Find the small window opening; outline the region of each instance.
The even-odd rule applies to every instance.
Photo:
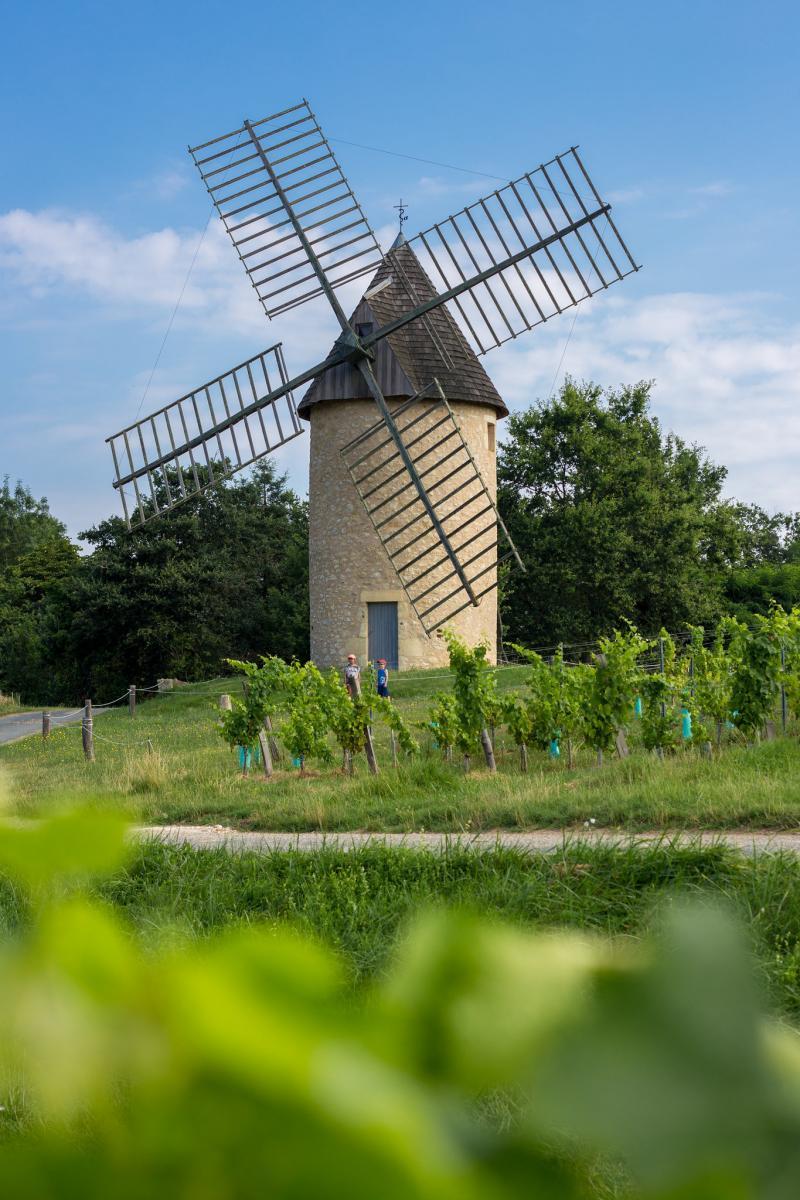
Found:
[[[374,329],[374,325],[371,321],[367,323],[356,323],[356,332],[358,337],[361,338],[372,333]]]
[[[496,426],[494,422],[487,422],[487,438],[488,450],[493,453],[496,452]]]

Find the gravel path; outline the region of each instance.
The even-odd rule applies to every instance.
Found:
[[[501,847],[545,854],[560,850],[569,840],[625,846],[653,842],[667,837],[683,844],[724,844],[748,853],[779,850],[800,853],[800,831],[645,831],[634,833],[617,830],[574,830],[492,831],[473,834],[437,833],[301,832],[241,832],[222,826],[167,825],[138,828],[136,835],[176,844],[187,844],[199,849],[224,848],[232,852],[245,851],[265,852],[290,850],[311,851],[325,848],[349,851],[372,845],[441,851],[450,846],[486,851]]]

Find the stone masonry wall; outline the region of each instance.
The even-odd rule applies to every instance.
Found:
[[[355,653],[363,666],[367,660],[367,602],[394,601],[398,602],[398,633],[400,669],[436,667],[447,663],[446,648],[437,636],[428,637],[406,597],[399,580],[353,486],[340,453],[340,448],[374,422],[378,411],[371,401],[318,402],[310,411],[311,440],[309,489],[311,657],[321,667],[344,665],[348,653]],[[496,458],[493,441],[497,412],[487,406],[451,401],[451,405],[492,498],[496,497]],[[483,639],[489,643],[491,661],[496,661],[497,595],[493,588],[476,607],[466,608],[446,623],[471,644]],[[494,578],[493,573],[480,582],[486,587]]]

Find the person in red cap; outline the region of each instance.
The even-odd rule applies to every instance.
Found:
[[[378,695],[386,698],[390,698],[390,694],[388,684],[388,674],[387,661],[384,657],[377,660],[377,673],[376,682]]]
[[[360,669],[357,663],[356,655],[352,653],[348,655],[347,664],[344,669],[343,676],[344,685],[352,699],[360,694]]]

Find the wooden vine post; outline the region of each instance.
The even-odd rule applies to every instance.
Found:
[[[371,728],[368,725],[365,730],[365,752],[369,769],[371,774],[377,776],[379,773],[377,758],[375,752]],[[361,696],[360,678],[356,675],[354,682],[357,695]]]
[[[82,721],[82,742],[84,754],[87,761],[93,762],[95,758],[93,739],[93,726],[92,703],[91,699],[86,699],[84,713]]]
[[[51,717],[49,712],[43,710],[42,717],[42,738],[46,739],[49,737],[51,729]]]
[[[132,718],[135,716],[136,708],[136,685],[129,685],[128,694],[128,700],[129,714]]]
[[[496,764],[492,742],[487,728],[484,726],[481,730],[480,738],[484,754],[487,767],[492,772],[496,772]]]
[[[266,715],[264,722],[264,726],[267,733],[267,737],[273,762],[280,761],[281,753],[279,745],[274,736],[272,723],[270,715]]]
[[[267,715],[262,726],[258,733],[258,741],[261,754],[264,776],[269,779],[273,774],[273,757],[271,749],[270,741],[274,743],[274,738],[268,738],[267,733],[268,727],[271,731],[271,722]],[[249,684],[245,680],[242,685],[244,699],[247,700],[249,695]],[[247,753],[245,749],[245,758]]]
[[[261,730],[258,735],[258,739],[262,757],[263,768],[265,777],[270,778],[273,773],[273,761],[270,744],[270,740],[267,735],[265,730]]]

